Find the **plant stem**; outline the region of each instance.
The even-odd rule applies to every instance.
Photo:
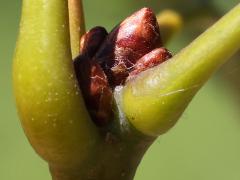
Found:
[[[128,82],[123,92],[123,107],[128,119],[136,129],[147,135],[156,136],[165,132],[175,124],[193,97],[200,88],[220,65],[227,61],[227,59],[239,49],[240,45],[240,5],[239,4],[214,25],[189,45],[170,60],[162,64],[143,73],[136,78]]]
[[[75,75],[72,62],[70,44],[68,16],[68,0],[57,0],[23,0],[21,24],[14,61],[14,87],[17,104],[22,124],[27,135],[31,143],[35,149],[44,159],[53,164],[72,166],[88,158],[88,155],[94,150],[99,138],[98,131],[89,116],[79,89]]]
[[[80,40],[81,36],[85,33],[85,25],[84,14],[83,5],[81,0],[68,0],[69,18],[70,34],[71,40],[71,44],[72,56],[73,60],[76,56],[78,56],[80,52]]]
[[[79,28],[83,22],[76,20],[80,15],[83,19],[80,1],[54,0],[23,0],[21,28],[16,51],[14,66],[14,86],[18,109],[25,132],[34,148],[48,162],[54,180],[132,180],[138,165],[145,152],[156,136],[166,131],[174,124],[197,91],[217,68],[226,61],[228,57],[236,51],[240,46],[240,4],[205,33],[172,59],[163,64],[143,73],[135,79],[129,81],[121,94],[115,100],[121,102],[112,123],[103,128],[96,127],[91,120],[82,98],[75,75],[72,62],[72,57],[79,53],[79,41],[80,37]],[[69,16],[71,21],[72,53],[70,48]],[[125,115],[131,124],[125,119]],[[68,12],[68,2],[70,12]]]
[[[128,136],[124,137],[120,137],[113,133],[107,133],[103,140],[102,145],[95,154],[93,154],[91,159],[85,162],[83,166],[79,167],[75,167],[74,169],[67,169],[56,167],[50,167],[51,175],[52,173],[53,180],[114,180],[132,180],[134,177],[137,168],[144,154],[153,141],[153,138],[143,136],[139,137]]]

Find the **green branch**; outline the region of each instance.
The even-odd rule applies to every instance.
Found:
[[[119,96],[115,96],[117,102],[123,102],[123,117],[117,113],[112,124],[103,128],[98,128],[90,119],[78,86],[73,66],[72,57],[76,56],[79,52],[80,27],[83,22],[79,15],[83,18],[80,0],[67,1],[51,0],[23,0],[23,4],[21,24],[14,62],[14,87],[18,110],[24,130],[30,142],[39,155],[48,162],[54,180],[101,179],[109,180],[115,179],[124,180],[133,178],[136,169],[144,153],[158,135],[164,133],[175,124],[190,101],[195,94],[217,68],[227,60],[240,46],[240,4],[212,27],[172,59],[154,68],[147,70],[134,79],[128,82]],[[128,123],[119,122],[115,119],[124,118],[124,115],[140,133],[133,128],[128,127]],[[72,38],[72,46],[70,49],[70,33]]]
[[[78,86],[73,67],[71,55],[68,16],[68,1],[51,0],[47,1],[39,0],[23,0],[21,24],[14,61],[14,68],[13,73],[15,94],[18,110],[25,132],[36,151],[46,160],[52,165],[65,166],[71,167],[84,161],[95,147],[98,141],[97,129],[90,119]]]
[[[82,2],[81,0],[68,0],[69,18],[70,35],[71,39],[71,44],[72,56],[73,60],[76,56],[78,56],[80,52],[80,40],[81,36],[85,33],[85,24],[83,7]]]
[[[218,67],[228,60],[228,58],[240,48],[240,5],[238,5],[208,30],[195,40],[187,47],[180,52],[170,60],[158,66],[143,73],[135,79],[131,80],[126,86],[123,91],[123,108],[127,118],[136,129],[148,135],[157,136],[165,132],[176,123],[188,104],[196,93]]]

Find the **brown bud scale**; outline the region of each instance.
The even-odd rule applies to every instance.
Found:
[[[144,56],[138,60],[134,66],[132,72],[131,70],[130,76],[134,76],[140,73],[141,72],[146,70],[159,64],[160,64],[169,59],[173,56],[172,55],[166,48],[157,48],[155,49]]]
[[[148,8],[143,8],[136,12],[118,25],[108,34],[106,30],[102,27],[96,27],[87,32],[81,39],[80,44],[80,50],[81,54],[74,60],[74,66],[79,84],[87,107],[93,121],[98,125],[104,125],[110,121],[112,114],[112,107],[113,97],[112,92],[115,87],[119,85],[124,85],[125,81],[130,78],[135,76],[141,72],[144,71],[161,63],[172,57],[171,53],[166,49],[162,47],[162,45],[159,28],[156,18],[152,10]]]
[[[151,9],[147,8],[143,8],[132,15],[126,19],[111,31],[105,40],[102,44],[95,57],[100,63],[107,75],[111,77],[110,82],[109,82],[112,87],[124,83],[127,76],[129,72],[128,69],[132,67],[136,62],[140,58],[144,55],[157,47],[161,46],[161,41],[159,29],[156,18],[154,14]],[[119,80],[119,76],[125,77],[123,78],[125,79]]]
[[[93,28],[82,36],[80,42],[80,49],[81,55],[87,56],[91,58],[94,56],[101,44],[104,40],[108,34],[105,28],[98,26]]]

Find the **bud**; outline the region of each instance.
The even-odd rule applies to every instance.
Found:
[[[99,125],[102,125],[108,122],[112,113],[112,91],[110,87],[109,86],[107,78],[105,74],[100,65],[91,59],[87,57],[79,55],[74,61],[74,65],[76,74],[85,102],[85,103],[94,122]]]
[[[165,61],[171,58],[172,56],[172,54],[165,48],[157,48],[155,49],[144,56],[138,60],[133,68],[133,71],[130,72],[130,77],[132,77],[140,73],[141,72],[146,70],[159,64],[160,64]]]
[[[92,58],[106,36],[108,32],[104,28],[100,27],[95,27],[89,31],[81,38],[80,45],[80,49],[81,53],[74,61],[74,66],[76,74],[85,102],[85,103],[94,122],[99,125],[102,125],[108,122],[112,113],[112,91],[109,86],[107,78],[104,72],[99,64],[95,61]]]
[[[108,35],[107,32],[103,27],[96,27],[87,32],[81,39],[80,45],[81,55],[74,60],[74,65],[76,73],[85,102],[91,116],[95,123],[99,125],[104,125],[111,119],[112,111],[112,103],[113,101],[112,90],[118,85],[124,84],[127,78],[130,78],[147,69],[157,65],[170,58],[171,54],[164,48],[157,48],[162,45],[160,35],[158,24],[155,16],[151,9],[147,8],[143,8],[126,19],[112,30]]]
[[[87,56],[91,58],[93,57],[103,41],[107,35],[108,34],[105,28],[98,26],[93,28],[85,34],[83,35],[80,41],[80,49],[81,55]]]
[[[123,84],[129,73],[129,69],[135,64],[137,60],[157,47],[159,47],[162,45],[160,36],[159,27],[155,16],[152,10],[148,8],[143,8],[135,13],[131,16],[126,19],[116,27],[112,30],[103,43],[97,53],[95,57],[100,63],[106,73],[108,77],[111,77],[109,82],[112,87],[121,84]]]

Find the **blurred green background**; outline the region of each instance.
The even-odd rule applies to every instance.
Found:
[[[182,117],[174,128],[166,134],[160,137],[148,151],[138,169],[135,180],[157,179],[168,180],[240,180],[240,112],[239,108],[240,104],[237,86],[232,84],[231,77],[237,77],[240,68],[233,59],[226,65],[227,69],[222,68],[204,87],[194,99]],[[1,116],[0,125],[0,180],[50,180],[47,164],[36,155],[27,140],[24,134],[17,116],[12,89],[11,74],[12,60],[20,16],[21,1],[17,0],[1,0],[0,5],[0,112]],[[183,15],[185,22],[182,32],[177,35],[168,46],[173,52],[177,52],[194,38],[198,34],[232,7],[240,1],[238,0],[129,0],[84,0],[87,25],[88,29],[95,25],[102,25],[110,29],[117,23],[140,7],[147,6],[152,7],[156,13],[165,8],[171,8],[177,10]],[[234,64],[234,70],[230,64]]]

